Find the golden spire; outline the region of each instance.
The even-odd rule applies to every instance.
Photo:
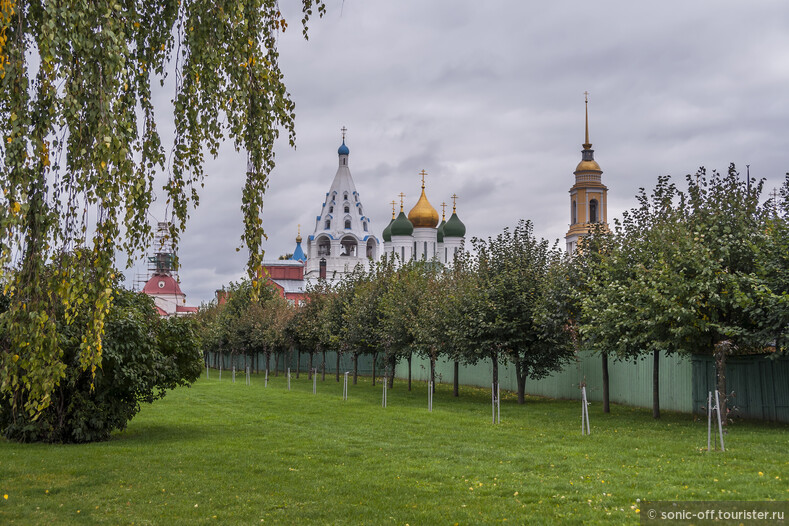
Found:
[[[587,150],[591,149],[592,144],[590,143],[589,138],[588,114],[588,99],[589,91],[584,91],[585,99],[585,142],[583,145],[584,149]]]
[[[435,228],[438,223],[438,213],[429,202],[425,193],[425,177],[428,173],[423,169],[420,173],[422,180],[422,190],[421,195],[417,203],[408,214],[408,218],[415,228]]]
[[[392,207],[392,219],[396,218],[395,217],[395,211],[396,201],[393,200],[391,203]]]
[[[401,212],[405,211],[404,210],[403,205],[403,200],[405,196],[405,194],[401,192],[399,195],[400,199],[400,204]]]
[[[454,193],[451,197],[453,200],[453,214],[456,213],[456,200],[460,197],[455,194]]]
[[[446,220],[445,219],[445,211],[447,204],[444,202],[443,201],[441,205],[442,209],[442,221]]]
[[[300,234],[300,224],[298,224],[297,227],[297,235],[296,239],[297,243],[301,243],[302,242],[302,238]]]

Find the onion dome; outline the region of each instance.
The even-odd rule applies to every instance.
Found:
[[[422,169],[422,193],[417,203],[408,214],[408,218],[415,228],[434,228],[438,225],[439,219],[438,212],[432,206],[426,198],[425,191],[424,177],[427,173]]]
[[[450,237],[461,238],[465,236],[466,230],[465,225],[461,222],[456,213],[456,207],[453,203],[453,212],[450,218],[443,226],[443,238]],[[458,198],[454,194],[452,198]]]
[[[349,155],[349,149],[346,145],[343,137],[343,141],[341,145],[338,150],[338,155]]]
[[[290,260],[306,261],[307,258],[305,254],[301,245],[302,240],[302,236],[300,234],[300,224],[299,227],[299,231],[296,238],[297,245]]]
[[[391,242],[391,241],[392,231],[391,233],[392,228],[391,228],[395,220],[396,219],[392,218],[387,226],[383,231],[382,233],[382,237],[385,242]]]
[[[413,234],[414,226],[402,210],[397,217],[391,224],[391,236],[410,236]]]

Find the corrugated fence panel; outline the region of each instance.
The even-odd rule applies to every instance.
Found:
[[[730,357],[726,360],[726,391],[734,394],[729,405],[735,409],[738,416],[771,421],[789,422],[789,357],[772,357],[768,355]],[[706,409],[708,393],[716,389],[717,383],[715,362],[713,357],[697,355],[693,357],[693,406],[694,412],[703,413]]]
[[[578,361],[568,364],[560,371],[540,380],[526,380],[526,393],[554,398],[580,399],[580,382],[586,380],[588,400],[597,402],[602,401],[602,366],[600,357],[583,352]],[[609,376],[610,398],[612,402],[643,407],[652,407],[652,380],[653,362],[651,357],[634,363],[609,360]],[[680,356],[661,355],[660,370],[660,404],[662,409],[691,412],[693,399],[692,368],[690,360]],[[489,359],[473,365],[460,365],[459,380],[461,384],[489,388],[492,382],[492,365]],[[512,363],[499,363],[499,378],[502,389],[517,391],[515,370]],[[415,355],[412,366],[412,376],[414,380],[426,381],[429,373],[429,362]],[[436,366],[437,381],[449,383],[453,382],[453,363],[441,359]],[[397,365],[396,373],[399,378],[407,378],[407,363],[403,361]]]

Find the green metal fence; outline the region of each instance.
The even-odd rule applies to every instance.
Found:
[[[602,372],[601,357],[582,352],[578,361],[569,364],[561,371],[539,380],[526,380],[526,393],[554,398],[571,399],[580,399],[580,383],[585,380],[589,402],[602,402]],[[651,357],[637,362],[618,362],[609,358],[609,385],[611,402],[643,407],[652,407],[652,378],[653,362]],[[660,372],[660,404],[662,409],[692,412],[692,369],[690,361],[682,357],[661,355]],[[492,382],[492,363],[488,360],[474,365],[460,365],[459,380],[460,384],[490,387]],[[499,379],[502,389],[517,391],[517,386],[515,370],[512,363],[499,362]],[[426,381],[429,374],[429,361],[415,356],[413,360],[412,373],[414,379]],[[437,381],[453,382],[453,363],[441,359],[436,366]],[[407,364],[400,362],[397,367],[397,377],[407,377]]]
[[[728,357],[726,368],[726,391],[733,394],[729,406],[736,410],[734,414],[742,417],[789,423],[789,357],[775,357],[768,355]],[[693,411],[698,414],[706,411],[708,393],[716,389],[716,369],[714,357],[697,355],[692,358],[693,374]]]
[[[727,361],[727,390],[734,393],[733,403],[739,416],[770,421],[789,422],[789,357],[772,358],[764,355],[754,356],[730,357]],[[706,407],[707,393],[715,389],[716,381],[714,358],[698,355],[688,356],[660,354],[660,404],[662,409],[691,413],[702,413]],[[526,380],[526,393],[553,398],[580,399],[580,382],[585,381],[590,402],[602,402],[602,368],[600,356],[581,352],[579,359],[567,365],[560,371],[540,380]],[[609,360],[609,385],[611,402],[646,408],[652,407],[652,382],[653,362],[651,356],[634,363]],[[474,365],[461,365],[459,369],[459,383],[489,388],[492,381],[492,363],[488,360]],[[209,353],[208,360],[211,367],[217,367],[220,359],[224,370],[229,370],[235,365],[239,372],[248,364],[254,369],[264,370],[265,356],[261,354],[245,360],[243,355]],[[303,352],[297,361],[298,354],[295,350],[280,359],[280,372],[290,367],[295,372],[299,360],[299,371],[306,372],[309,367],[309,355]],[[516,391],[517,385],[514,367],[503,360],[499,363],[499,378],[501,389]],[[412,361],[412,378],[416,381],[427,381],[429,374],[429,361],[415,354]],[[441,359],[436,365],[437,382],[452,383],[454,373],[453,362]],[[372,355],[359,355],[358,374],[368,376],[373,374]],[[353,357],[351,353],[342,353],[340,361],[340,373],[353,370]],[[336,374],[336,353],[329,350],[326,354],[326,374]],[[396,366],[396,377],[402,380],[408,377],[407,362],[403,360]],[[314,355],[312,366],[320,371],[323,358],[320,353]],[[380,355],[375,372],[380,378],[385,370]],[[271,367],[273,371],[274,361],[272,356]]]

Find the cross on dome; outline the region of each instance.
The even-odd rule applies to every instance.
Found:
[[[405,195],[402,191],[399,195],[400,199],[400,202],[401,212],[403,212],[403,202]]]
[[[456,211],[456,200],[460,197],[455,194],[454,193],[451,197],[453,201],[453,213],[457,212]]]

